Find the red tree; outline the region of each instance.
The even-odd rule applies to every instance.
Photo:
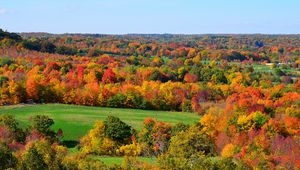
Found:
[[[103,75],[102,79],[102,83],[105,84],[115,83],[116,81],[116,75],[111,68],[110,68],[106,70]]]

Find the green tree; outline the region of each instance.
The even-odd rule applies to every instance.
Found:
[[[122,121],[118,118],[113,116],[108,116],[106,120],[104,121],[105,129],[105,135],[117,142],[123,143],[132,136],[131,127]]]
[[[178,133],[177,135],[172,138],[167,152],[159,157],[158,162],[162,168],[171,169],[175,168],[182,169],[191,169],[187,167],[193,167],[198,159],[202,158],[206,156],[212,156],[216,154],[213,141],[206,133],[202,131],[202,128],[198,125],[194,125],[186,130]]]
[[[55,133],[50,127],[54,124],[54,120],[47,116],[43,115],[37,115],[33,117],[31,121],[31,128],[36,130],[42,134],[46,137],[53,139],[55,135]]]
[[[153,81],[157,81],[166,82],[168,81],[167,77],[164,76],[166,75],[164,75],[157,69],[155,69],[151,74],[149,77],[149,80]]]
[[[8,147],[7,145],[1,144],[0,147],[0,169],[2,169],[15,168],[17,164],[17,160],[15,156],[14,156],[12,152]]]
[[[4,114],[5,115],[0,115],[0,125],[8,127],[9,129],[13,131],[17,131],[19,129],[18,127],[19,125],[17,121],[13,116]]]
[[[20,127],[19,129],[19,124],[15,118],[13,116],[4,114],[2,115],[0,115],[0,126],[4,126],[4,127],[8,128],[9,131],[13,134],[12,138],[14,139],[12,140],[15,140],[19,142],[24,142],[26,134],[25,133]]]
[[[44,140],[39,141],[26,143],[28,144],[24,147],[27,148],[23,152],[20,158],[20,162],[18,170],[19,169],[27,169],[31,170],[48,169],[63,169],[63,160],[64,160],[67,153],[67,148],[57,145],[51,145],[48,141]]]
[[[8,66],[12,64],[13,62],[13,60],[8,57],[1,57],[0,60],[0,67],[2,67],[6,65],[8,65]]]
[[[107,104],[109,107],[120,108],[127,106],[125,104],[127,99],[126,95],[122,94],[123,93],[119,93],[115,95],[108,99]]]
[[[43,155],[39,153],[37,149],[35,147],[31,147],[26,153],[22,155],[22,161],[20,169],[33,170],[44,170],[49,168],[43,159]]]
[[[286,74],[279,68],[275,68],[273,72],[275,76],[282,76]]]
[[[180,122],[176,124],[172,127],[171,133],[173,137],[174,136],[177,134],[177,133],[182,132],[188,129],[189,127],[189,125],[187,124],[185,124],[181,122]]]
[[[3,86],[7,81],[8,83],[9,78],[5,76],[0,76],[0,87]]]

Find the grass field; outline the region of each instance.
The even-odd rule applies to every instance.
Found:
[[[178,122],[181,122],[189,124],[196,122],[200,119],[196,114],[190,113],[175,112],[159,111],[139,110],[131,109],[121,109],[113,108],[95,107],[81,106],[58,104],[43,104],[41,105],[22,105],[8,106],[0,107],[0,114],[8,113],[15,116],[22,126],[26,126],[31,116],[39,114],[46,115],[50,116],[55,121],[54,130],[61,128],[64,133],[64,140],[69,141],[78,141],[79,138],[87,133],[88,131],[93,125],[96,120],[103,120],[110,115],[119,117],[123,121],[127,123],[133,127],[137,129],[141,128],[143,124],[143,120],[148,117],[156,118],[157,120],[162,121],[168,122],[174,124]]]
[[[254,63],[253,68],[255,71],[255,72],[266,73],[272,73],[273,71],[273,70],[270,66],[264,65],[255,64]],[[288,75],[297,76],[297,77],[300,76],[300,71],[297,69],[289,68],[285,68],[281,66],[279,67],[277,68],[279,68],[285,73]]]
[[[103,162],[107,165],[111,165],[115,164],[120,165],[123,163],[124,159],[124,157],[93,157],[93,159],[101,160]],[[141,161],[146,162],[150,164],[155,164],[156,162],[156,158],[141,157],[137,158]]]
[[[125,158],[123,157],[106,156],[89,155],[89,158],[97,160],[100,160],[107,165],[112,165],[116,164],[117,165],[121,165],[123,162]],[[138,160],[149,163],[150,164],[156,164],[156,160],[158,160],[154,157],[143,157],[141,156],[137,158],[140,159]],[[69,148],[68,151],[69,154],[72,155],[80,152],[79,151],[77,148]]]

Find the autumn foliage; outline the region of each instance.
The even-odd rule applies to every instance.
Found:
[[[23,130],[11,116],[0,116],[0,169],[12,168],[37,169],[44,167],[51,169],[67,168],[98,169],[107,167],[97,160],[86,159],[89,155],[126,156],[125,169],[133,165],[141,168],[184,169],[300,169],[300,59],[300,38],[297,34],[292,36],[246,35],[207,36],[161,35],[118,36],[110,35],[61,35],[56,37],[34,38],[27,39],[0,30],[0,47],[0,105],[11,105],[23,103],[60,103],[93,106],[191,112],[201,115],[200,121],[190,126],[182,124],[175,125],[151,118],[145,119],[143,127],[137,131],[118,118],[110,117],[105,121],[97,121],[94,126],[80,141],[78,155],[71,157],[66,156],[66,148],[61,146],[62,131],[55,132],[50,128],[54,121],[47,117],[39,116],[32,119],[30,130]],[[147,165],[133,158],[138,156],[157,157],[158,167]]]

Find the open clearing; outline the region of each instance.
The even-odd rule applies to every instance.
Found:
[[[134,128],[139,129],[143,126],[143,120],[148,117],[154,118],[160,121],[164,121],[173,124],[180,122],[184,123],[189,124],[199,121],[199,116],[193,113],[174,112],[162,111],[146,110],[126,109],[112,108],[96,107],[82,106],[59,104],[39,104],[35,105],[24,105],[6,106],[0,107],[0,114],[8,113],[15,116],[22,126],[26,126],[28,123],[31,116],[40,114],[41,115],[47,115],[54,119],[55,123],[53,127],[55,131],[59,128],[63,129],[64,135],[64,140],[69,141],[78,141],[78,139],[87,133],[89,129],[91,129],[93,125],[96,120],[103,120],[110,115],[119,117],[123,121],[129,124]]]

